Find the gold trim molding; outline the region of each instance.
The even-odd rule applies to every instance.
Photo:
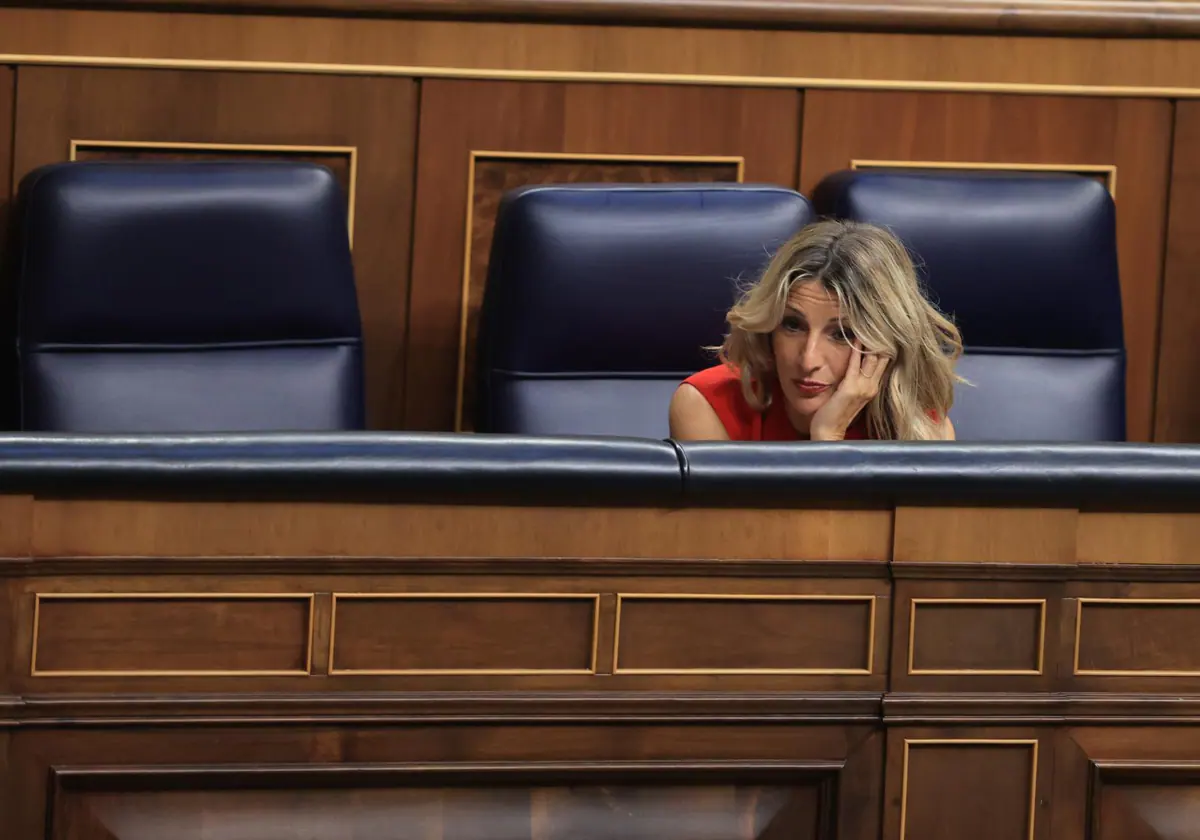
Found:
[[[849,164],[850,169],[950,170],[973,171],[1024,172],[1056,173],[1084,175],[1104,175],[1105,185],[1115,202],[1116,197],[1117,167],[1111,164],[1066,164],[988,162],[937,161],[881,160],[868,160],[852,159]]]
[[[1039,743],[1037,739],[904,739],[901,784],[901,806],[899,840],[906,840],[906,824],[908,801],[910,757],[911,746],[1010,746],[1031,747],[1031,772],[1029,802],[1028,829],[1027,836],[1028,840],[1034,840],[1036,819],[1038,766]]]
[[[952,92],[1039,95],[1186,99],[1200,98],[1200,87],[1086,85],[1068,84],[990,82],[958,82],[893,79],[873,79],[594,71],[531,70],[424,66],[242,60],[27,54],[0,54],[0,64],[13,65],[87,67],[123,69],[160,69],[374,76],[479,80],[686,85],[923,92]]]
[[[1047,599],[1043,598],[913,598],[910,603],[907,655],[907,675],[970,675],[1041,676],[1044,672],[1044,663]],[[977,605],[982,606],[1005,605],[1039,605],[1039,625],[1037,641],[1037,665],[1035,670],[1021,669],[916,669],[914,665],[917,609],[917,604],[936,605]]]
[[[618,593],[616,597],[616,612],[613,642],[613,675],[693,675],[708,676],[741,675],[797,676],[840,675],[870,676],[874,673],[876,638],[876,625],[878,597],[874,595],[813,594],[809,595],[700,593]],[[628,600],[685,601],[705,600],[710,601],[776,602],[782,601],[801,602],[856,602],[869,604],[867,663],[865,669],[847,668],[653,668],[644,669],[621,668],[619,664],[622,606]]]
[[[1085,604],[1106,604],[1119,606],[1138,605],[1169,606],[1189,606],[1200,607],[1200,599],[1176,598],[1155,599],[1151,598],[1107,598],[1079,597],[1077,601],[1074,638],[1073,672],[1075,676],[1170,677],[1200,677],[1200,670],[1147,670],[1081,669],[1079,665],[1082,618]]]
[[[437,592],[375,593],[366,592],[336,593],[332,594],[328,659],[330,676],[507,676],[596,675],[599,639],[600,593],[467,592]],[[501,668],[427,669],[345,669],[336,667],[336,648],[337,610],[339,600],[407,600],[411,601],[456,600],[508,600],[527,601],[550,600],[586,601],[592,603],[592,638],[589,666],[581,669]]]
[[[223,592],[201,593],[171,592],[115,592],[111,593],[79,592],[61,592],[57,593],[34,593],[34,608],[30,656],[30,677],[156,677],[257,677],[280,676],[312,676],[312,670],[315,622],[315,593],[285,593]],[[38,670],[37,659],[42,601],[70,601],[186,600],[191,601],[266,600],[308,602],[308,625],[304,668],[299,670],[231,670],[213,669],[123,670]]]
[[[349,160],[349,180],[347,200],[347,221],[350,246],[353,248],[358,169],[358,148],[354,146],[325,146],[188,142],[92,140],[71,139],[69,150],[69,161],[77,161],[78,152],[82,150],[149,150],[215,152],[219,151],[248,152],[259,154],[318,154],[347,156]]]
[[[597,163],[680,164],[699,165],[735,165],[737,169],[736,183],[744,183],[745,156],[617,154],[473,150],[469,152],[463,259],[460,289],[460,318],[454,432],[462,432],[466,382],[467,332],[469,322],[473,215],[475,192],[476,163],[480,160],[513,160]],[[729,182],[712,182],[716,184]],[[565,183],[560,186],[571,186]]]

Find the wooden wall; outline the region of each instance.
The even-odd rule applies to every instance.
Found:
[[[1200,225],[1200,87],[1200,41],[948,34],[647,27],[383,17],[249,16],[226,4],[228,15],[0,8],[0,138],[0,176],[13,185],[36,165],[65,159],[278,157],[319,161],[334,168],[352,201],[354,254],[366,333],[369,416],[374,428],[440,430],[469,427],[472,342],[497,199],[504,190],[524,183],[564,181],[767,181],[810,191],[823,175],[862,160],[913,166],[935,163],[1061,170],[1109,180],[1117,195],[1120,261],[1129,359],[1127,401],[1131,440],[1200,441],[1200,400],[1191,396],[1200,377],[1200,344],[1190,337],[1200,318],[1200,248],[1193,228]]]

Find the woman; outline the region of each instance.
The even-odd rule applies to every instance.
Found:
[[[849,439],[954,440],[954,429],[948,417],[956,381],[955,364],[963,349],[959,330],[922,296],[913,264],[904,246],[888,230],[862,223],[828,220],[805,227],[778,251],[759,280],[727,314],[730,331],[719,351],[721,365],[699,372],[679,386],[670,404],[670,434],[677,440],[798,440],[833,441]]]

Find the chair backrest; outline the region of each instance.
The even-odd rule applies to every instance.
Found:
[[[959,371],[972,384],[958,386],[952,416],[959,440],[1020,441],[1112,441],[1125,439],[1125,358],[1113,202],[1105,185],[1085,176],[999,173],[912,173],[885,171],[844,171],[825,178],[813,195],[819,213],[886,226],[899,236],[914,255],[931,299],[959,325],[966,347]]]
[[[22,427],[29,430],[107,433],[358,429],[364,426],[361,327],[350,255],[345,200],[330,170],[316,165],[281,163],[104,163],[61,164],[38,169],[23,179],[17,205],[23,237],[17,262],[19,310],[17,330]]]
[[[736,298],[738,282],[752,282],[779,246],[813,218],[810,203],[797,192],[773,186],[689,184],[685,185],[584,185],[531,187],[513,191],[503,198],[497,222],[480,325],[476,429],[483,431],[537,434],[598,434],[660,438],[668,436],[668,404],[682,378],[716,362],[706,347],[720,344],[725,331],[725,315]]]

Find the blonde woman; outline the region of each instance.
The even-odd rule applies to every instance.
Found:
[[[955,365],[963,350],[959,330],[922,295],[913,264],[904,246],[888,230],[862,223],[828,220],[805,227],[776,253],[760,279],[728,313],[729,333],[719,351],[720,365],[695,374],[678,387],[669,407],[671,436],[678,440],[954,440],[954,429],[948,417],[956,381]]]

